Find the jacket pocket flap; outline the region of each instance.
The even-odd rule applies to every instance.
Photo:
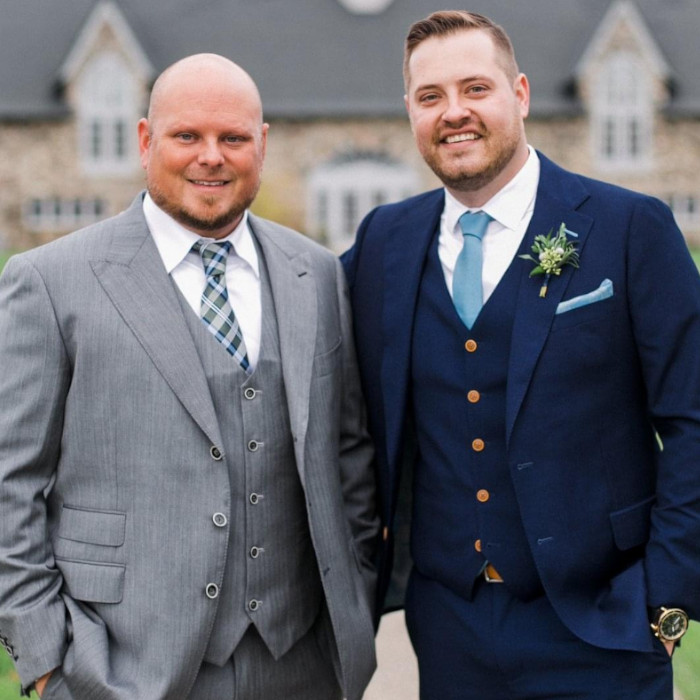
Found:
[[[651,509],[656,499],[654,495],[640,502],[620,510],[611,513],[610,517],[615,543],[620,550],[626,550],[646,543],[648,539],[650,530],[650,517]]]
[[[63,576],[65,590],[73,599],[86,602],[117,603],[122,601],[125,575],[125,565],[107,564],[56,559],[56,563]]]
[[[122,513],[80,509],[64,505],[62,511],[57,535],[61,538],[91,544],[117,547],[123,545],[125,538],[126,514]]]

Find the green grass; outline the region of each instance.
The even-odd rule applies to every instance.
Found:
[[[6,262],[12,254],[11,252],[4,251],[0,251],[0,272],[1,272]]]
[[[674,653],[674,679],[677,687],[685,700],[700,700],[700,623],[694,622],[690,625],[689,631],[683,639],[681,647]]]

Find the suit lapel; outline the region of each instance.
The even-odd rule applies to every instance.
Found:
[[[309,412],[311,378],[317,331],[317,301],[315,284],[310,261],[306,254],[291,250],[285,244],[285,234],[275,226],[251,215],[250,224],[263,253],[268,272],[277,319],[283,376],[292,432],[295,437],[295,452],[301,480],[304,482],[303,459]]]
[[[438,190],[426,194],[410,206],[393,222],[386,234],[383,279],[385,284],[383,313],[384,349],[382,356],[381,379],[386,425],[386,444],[388,465],[396,465],[402,442],[402,434],[408,399],[407,392],[410,381],[411,343],[415,311],[423,266],[431,240],[438,226],[444,203],[444,190]]]
[[[543,278],[539,276],[529,278],[533,264],[516,258],[512,264],[522,266],[511,343],[506,404],[506,438],[508,442],[537,363],[549,333],[557,307],[575,270],[572,266],[565,266],[560,276],[553,277],[550,281],[546,297],[540,298],[539,293]],[[551,230],[557,231],[563,221],[568,230],[576,233],[577,249],[581,256],[589,232],[593,223],[592,219],[576,210],[588,195],[579,178],[559,168],[538,153],[541,163],[541,171],[534,213],[525,236],[525,249],[529,253],[536,235],[545,235]],[[585,265],[585,257],[580,263]]]
[[[141,196],[123,215],[113,233],[111,246],[105,258],[91,261],[92,269],[105,292],[169,386],[212,443],[221,448],[223,444],[210,393],[201,363],[187,327],[171,281],[164,267],[156,246],[148,230],[142,211]]]

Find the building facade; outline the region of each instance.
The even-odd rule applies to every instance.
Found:
[[[301,0],[293,7],[285,0],[227,0],[206,11],[191,0],[155,0],[148,11],[135,0],[73,0],[58,18],[51,0],[7,0],[17,6],[0,28],[0,123],[0,246],[14,251],[37,245],[125,209],[144,183],[136,139],[136,122],[144,114],[154,76],[176,59],[202,50],[227,55],[250,71],[260,86],[270,131],[263,184],[254,211],[301,230],[339,252],[348,247],[361,217],[377,204],[394,201],[438,184],[416,151],[402,102],[401,64],[402,40],[409,25],[436,8],[426,0]],[[531,0],[526,10],[507,0],[472,2],[473,9],[495,18],[510,32],[522,69],[531,80],[533,99],[527,130],[530,143],[566,168],[658,196],[669,203],[690,244],[700,245],[700,182],[696,174],[700,156],[700,86],[693,37],[700,24],[700,4],[693,0],[589,0],[584,13],[576,0]]]

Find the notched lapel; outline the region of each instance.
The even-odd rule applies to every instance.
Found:
[[[159,253],[143,219],[115,235],[115,244],[106,259],[92,261],[91,265],[99,282],[123,319],[174,393],[212,443],[221,448],[223,444],[211,396],[201,363],[176,297],[176,293],[162,263]]]
[[[384,347],[382,355],[381,380],[385,409],[387,463],[392,466],[398,462],[396,458],[401,445],[401,441],[409,381],[412,333],[421,275],[430,244],[439,225],[444,202],[444,191],[440,190],[428,194],[425,198],[405,210],[402,217],[394,221],[385,234],[384,263],[383,278],[384,282],[383,319]]]
[[[571,266],[565,266],[560,275],[550,279],[546,296],[542,298],[538,295],[543,282],[543,276],[529,277],[533,263],[516,258],[512,263],[522,265],[511,344],[506,405],[506,438],[509,442],[515,422],[537,363],[549,333],[557,308],[576,269]],[[538,191],[535,211],[525,236],[525,246],[528,253],[536,235],[545,235],[551,230],[557,231],[563,221],[568,230],[577,234],[577,250],[581,259],[580,265],[585,265],[584,246],[593,222],[590,217],[580,214],[567,203]]]
[[[317,317],[318,313],[315,281],[310,260],[305,253],[295,255],[289,254],[275,243],[277,237],[265,223],[256,218],[251,224],[265,259],[277,318],[283,376],[292,432],[296,439],[295,448],[300,475],[303,483],[303,452],[308,423],[312,368],[317,334]]]

